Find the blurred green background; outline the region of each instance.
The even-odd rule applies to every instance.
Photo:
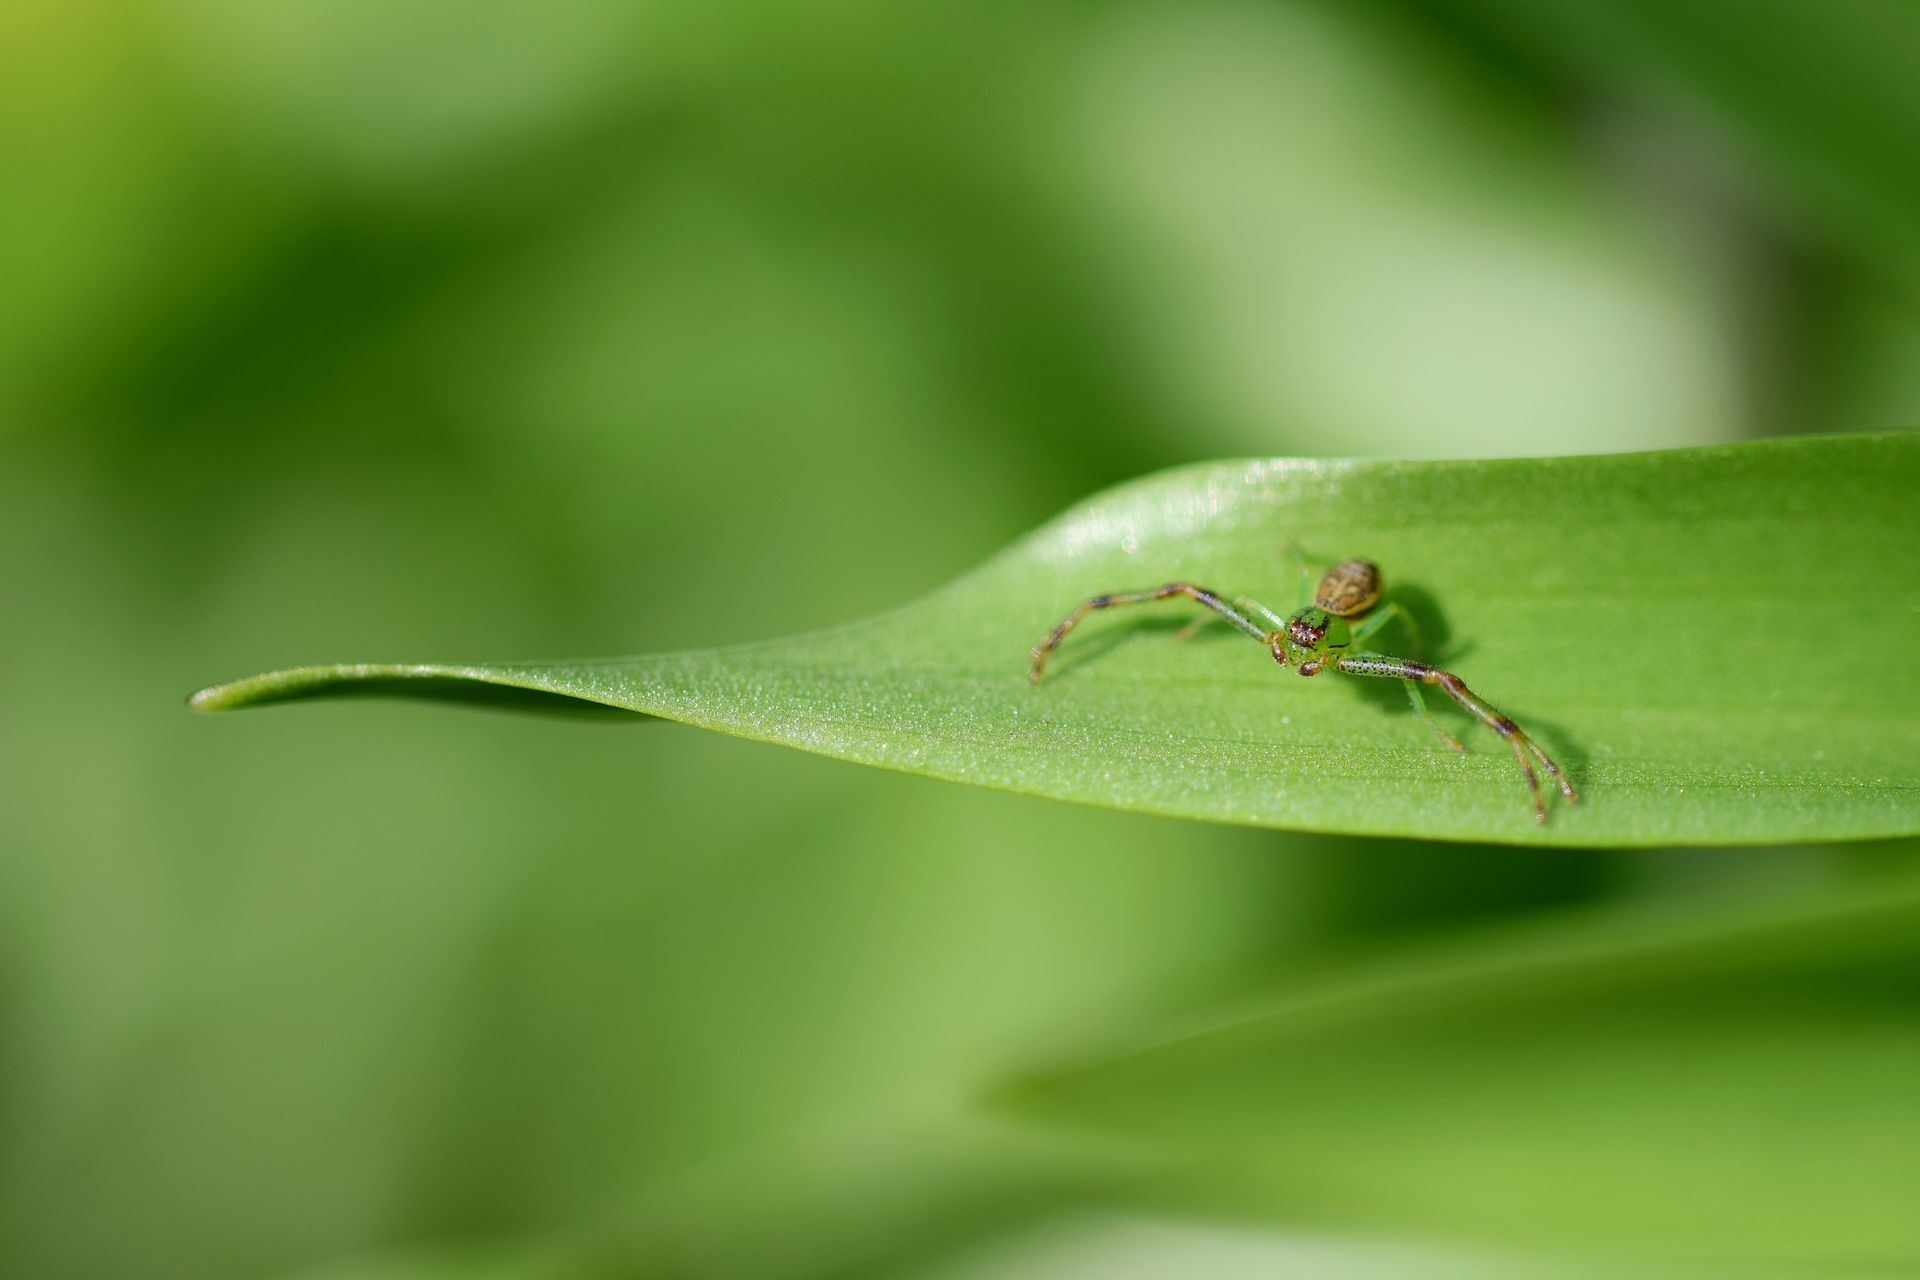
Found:
[[[1740,946],[1754,913],[1821,918],[1920,884],[1916,846],[1575,855],[1206,828],[945,786],[655,723],[584,724],[415,705],[335,702],[203,721],[179,705],[198,684],[304,660],[558,657],[725,643],[821,626],[912,599],[1091,490],[1165,464],[1236,454],[1496,455],[1619,450],[1920,424],[1920,8],[1906,2],[1184,0],[1180,3],[376,4],[361,0],[78,0],[0,6],[0,1274],[25,1277],[1505,1276],[1505,1250],[1545,1248],[1572,1275],[1578,1216],[1587,1176],[1517,1166],[1496,1118],[1376,1188],[1410,1108],[1442,1111],[1475,1067],[1534,1047],[1526,1009],[1434,1063],[1411,1035],[1350,1094],[1315,1094],[1313,1157],[1271,1195],[1002,1114],[987,1099],[1036,1063],[1092,1060],[1269,991],[1490,938],[1523,983],[1566,921],[1674,919],[1733,938],[1713,992],[1740,1007],[1737,1043],[1636,1016],[1639,973],[1583,1033],[1636,1041],[1639,1066],[1606,1097],[1614,1207],[1637,1161],[1705,1160],[1663,1089],[1740,1053],[1758,1120],[1841,1129],[1824,1156],[1895,1200],[1915,1171],[1913,1088],[1769,1092],[1768,1085],[1913,1052],[1920,941],[1832,958],[1820,929],[1794,953],[1852,1000],[1812,1020]],[[1766,1199],[1765,1258],[1920,1264],[1913,1234],[1858,1238]],[[1583,1114],[1576,1082],[1534,1077],[1526,1124]],[[1697,1264],[1743,1255],[1737,1178]],[[1454,1213],[1435,1187],[1473,1180],[1525,1194]],[[1260,1098],[1285,1144],[1286,1098]]]

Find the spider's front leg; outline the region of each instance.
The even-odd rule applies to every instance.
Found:
[[[1510,744],[1529,787],[1537,823],[1544,825],[1546,817],[1537,777],[1529,756],[1533,756],[1554,780],[1569,803],[1577,803],[1578,798],[1570,782],[1557,763],[1510,719],[1474,693],[1456,675],[1418,662],[1370,654],[1339,657],[1334,664],[1336,669],[1351,674],[1390,677],[1438,686],[1453,699]]]
[[[1390,622],[1397,621],[1411,644],[1417,663],[1427,655],[1417,623],[1411,612],[1396,602],[1389,602],[1353,629],[1352,642],[1357,648]],[[1465,752],[1464,745],[1447,732],[1433,719],[1420,692],[1420,685],[1411,679],[1402,681],[1412,709],[1453,751]]]
[[[1049,658],[1075,626],[1090,612],[1115,606],[1145,603],[1183,596],[1225,618],[1240,630],[1265,645],[1271,640],[1269,634],[1212,591],[1187,582],[1173,582],[1151,590],[1093,596],[1083,602],[1057,624],[1031,655],[1030,681],[1039,681]]]

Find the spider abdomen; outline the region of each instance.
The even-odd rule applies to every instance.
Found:
[[[1365,613],[1377,603],[1381,594],[1381,578],[1379,568],[1370,560],[1355,558],[1336,564],[1323,575],[1315,591],[1314,604],[1334,616],[1350,618]]]

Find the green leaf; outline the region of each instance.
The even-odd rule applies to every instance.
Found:
[[[1097,1135],[1101,1149],[1133,1151],[1147,1174],[1137,1194],[1182,1208],[1396,1236],[1432,1233],[1504,1243],[1741,1260],[1816,1259],[1834,1276],[1920,1262],[1920,1041],[1914,1015],[1920,984],[1920,898],[1911,890],[1833,901],[1805,915],[1716,918],[1555,919],[1423,948],[1328,981],[1309,977],[1257,1004],[1106,1061],[1040,1074],[999,1091],[1001,1106],[1060,1135]]]
[[[1661,453],[1503,461],[1407,462],[1279,460],[1196,465],[1145,478],[1089,500],[916,606],[817,634],[730,648],[594,661],[499,664],[376,664],[294,668],[205,689],[191,703],[207,711],[341,692],[497,695],[502,689],[618,707],[908,772],[1141,811],[1285,828],[1565,845],[1779,842],[1876,837],[1920,831],[1920,563],[1915,553],[1920,437],[1896,435],[1782,440]],[[1577,808],[1549,795],[1549,823],[1537,826],[1507,745],[1439,697],[1435,715],[1471,749],[1456,756],[1411,712],[1397,681],[1278,669],[1263,647],[1216,620],[1185,637],[1199,610],[1181,600],[1097,613],[1074,633],[1039,686],[1026,682],[1028,649],[1080,599],[1184,578],[1291,610],[1301,583],[1288,541],[1320,560],[1366,555],[1423,626],[1430,660],[1453,670],[1556,755],[1580,789]],[[1372,647],[1400,648],[1390,631]]]

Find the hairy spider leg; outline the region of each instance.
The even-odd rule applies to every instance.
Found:
[[[1263,636],[1263,640],[1271,640],[1273,635],[1281,633],[1287,625],[1287,620],[1259,601],[1249,596],[1241,595],[1232,598],[1231,604],[1244,613],[1250,615],[1258,615],[1270,623],[1274,631]],[[1175,639],[1183,643],[1193,638],[1206,624],[1208,620],[1203,618],[1190,623],[1176,634]]]
[[[1569,803],[1577,803],[1578,797],[1560,767],[1511,720],[1471,691],[1456,675],[1418,662],[1370,654],[1339,657],[1334,664],[1337,669],[1351,674],[1392,677],[1436,685],[1511,745],[1530,789],[1536,823],[1545,825],[1546,817],[1537,777],[1528,757],[1530,753],[1554,780]]]
[[[1259,601],[1245,595],[1232,597],[1231,604],[1244,613],[1260,615],[1270,622],[1276,631],[1286,627],[1286,620]],[[1207,624],[1208,619],[1200,618],[1182,628],[1173,638],[1183,643],[1193,638]]]
[[[1411,613],[1397,602],[1390,602],[1379,607],[1376,613],[1353,628],[1352,641],[1357,646],[1384,627],[1389,621],[1397,619],[1408,637],[1417,659],[1426,657],[1425,649],[1419,629]],[[1410,678],[1402,682],[1412,708],[1439,737],[1455,752],[1465,752],[1465,746],[1442,728],[1432,716],[1426,704],[1418,683]]]
[[[1241,631],[1265,645],[1271,640],[1269,634],[1213,592],[1191,583],[1175,582],[1151,590],[1094,596],[1083,602],[1056,625],[1044,641],[1031,652],[1030,681],[1039,681],[1049,657],[1076,625],[1091,611],[1117,606],[1144,603],[1184,596],[1224,617]],[[1271,614],[1262,606],[1261,611]]]
[[[1250,613],[1257,613],[1273,625],[1274,631],[1284,630],[1288,621],[1257,600],[1246,596],[1235,596],[1232,602],[1235,606]]]

